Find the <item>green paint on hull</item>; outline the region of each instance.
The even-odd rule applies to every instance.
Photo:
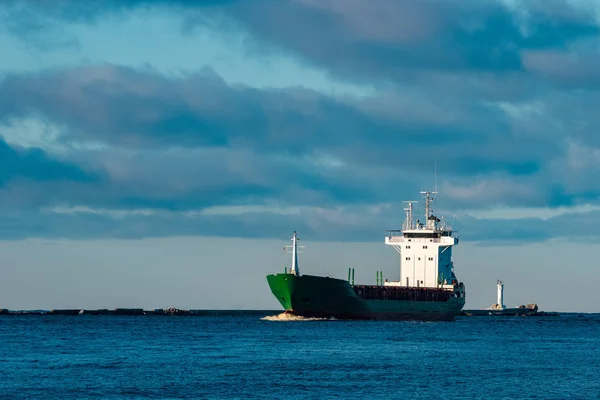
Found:
[[[267,276],[268,283],[273,294],[287,312],[304,317],[333,317],[337,319],[411,320],[425,320],[429,321],[440,320],[450,321],[459,314],[465,303],[465,297],[451,297],[447,302],[433,301],[368,300],[361,299],[347,280],[307,275],[297,276],[290,274],[272,274]]]

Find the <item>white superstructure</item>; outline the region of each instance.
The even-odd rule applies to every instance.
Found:
[[[385,232],[385,244],[393,247],[400,255],[400,281],[384,282],[385,286],[399,286],[437,288],[452,288],[458,283],[453,270],[452,253],[452,247],[458,244],[458,235],[453,231],[451,226],[433,214],[432,203],[437,192],[421,192],[425,199],[425,218],[423,223],[418,219],[413,223],[413,205],[417,201],[407,201],[408,205],[405,209],[406,219],[401,230],[391,230]]]

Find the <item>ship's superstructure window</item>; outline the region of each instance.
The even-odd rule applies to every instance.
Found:
[[[441,232],[404,232],[403,235],[405,238],[409,238],[409,242],[411,238],[428,238],[432,239],[439,238],[442,236]]]
[[[423,249],[427,249],[428,247],[427,246],[423,246]]]
[[[406,257],[406,260],[410,260],[410,257]]]

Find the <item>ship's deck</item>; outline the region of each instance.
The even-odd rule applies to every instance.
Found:
[[[437,288],[423,288],[411,287],[389,286],[354,285],[353,288],[356,294],[363,300],[390,300],[413,301],[445,302],[455,295],[451,290]]]

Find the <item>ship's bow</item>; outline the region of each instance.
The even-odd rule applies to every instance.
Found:
[[[273,294],[287,312],[306,317],[351,317],[362,312],[364,307],[352,288],[347,281],[335,278],[306,275],[298,276],[291,274],[274,274],[266,276],[268,283]]]

